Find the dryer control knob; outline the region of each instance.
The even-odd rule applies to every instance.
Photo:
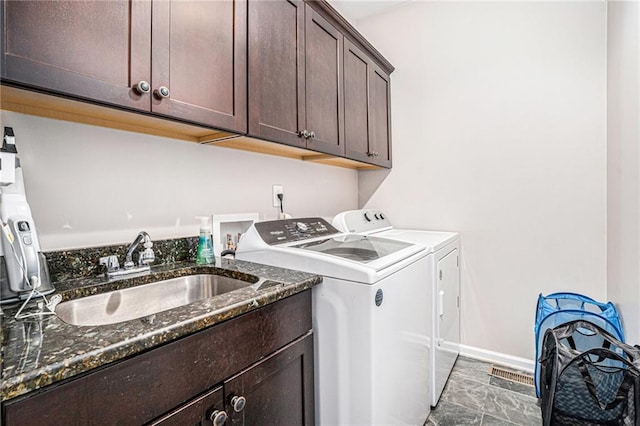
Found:
[[[365,218],[367,222],[371,222],[371,219],[368,212],[365,212],[364,214],[364,218]]]
[[[297,230],[301,232],[305,232],[308,231],[308,227],[305,223],[301,222],[297,222],[296,225],[295,224]]]
[[[377,212],[375,215],[374,213],[374,216],[376,220],[380,220],[380,218]]]

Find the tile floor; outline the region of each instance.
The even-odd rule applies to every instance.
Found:
[[[542,424],[540,407],[538,407],[534,388],[488,375],[490,364],[464,357],[459,357],[456,363],[437,406],[431,413],[425,425],[430,426],[455,426],[470,425],[493,426],[524,425],[538,426]]]

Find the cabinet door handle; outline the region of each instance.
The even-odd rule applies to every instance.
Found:
[[[311,131],[309,134],[309,138],[314,139],[316,136],[314,131]]]
[[[231,400],[231,404],[234,411],[236,412],[240,412],[245,408],[246,402],[246,398],[242,396],[233,396]]]
[[[170,94],[169,89],[165,86],[161,86],[153,92],[159,98],[168,98]]]
[[[138,82],[134,89],[140,95],[149,93],[151,89],[151,88],[150,84],[146,81],[143,80]]]
[[[372,152],[367,152],[367,155],[370,157],[378,157],[379,155],[379,153],[374,151]]]
[[[215,426],[221,426],[225,423],[228,418],[228,416],[226,412],[222,410],[215,410],[211,413],[210,418],[210,420],[213,424]]]
[[[300,132],[299,132],[298,136],[304,138],[304,139],[308,139],[310,137],[311,133],[307,130],[306,129]]]

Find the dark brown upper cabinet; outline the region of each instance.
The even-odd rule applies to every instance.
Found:
[[[151,19],[151,2],[119,0],[115,1],[83,1],[4,1],[2,5],[3,38],[2,79],[77,97],[89,99],[141,110],[150,110],[149,96],[135,92],[132,88],[140,81],[150,82]]]
[[[304,3],[300,0],[284,0],[270,1],[250,0],[249,5],[248,21],[249,115],[248,133],[251,135],[299,147],[306,147],[306,140],[298,136],[304,128],[306,120],[304,104],[305,97],[304,68]]]
[[[348,40],[345,40],[344,67],[344,81],[345,135],[346,157],[384,167],[391,167],[391,136],[390,113],[390,85],[389,76],[367,55],[360,49]]]
[[[391,167],[391,138],[389,77],[394,67],[324,0],[120,0],[98,1],[63,0],[49,1],[27,0],[0,0],[1,43],[0,76],[4,85],[11,85],[12,97],[0,107],[7,108],[33,107],[40,114],[58,119],[60,110],[72,121],[147,132],[199,142],[215,142],[227,146],[356,168]],[[44,96],[37,91],[96,104],[87,109],[86,103],[63,100],[58,96]],[[255,138],[233,138],[237,134],[247,134]],[[28,89],[29,96],[20,95]]]
[[[313,9],[300,0],[280,0],[276,1],[249,1],[249,135],[334,155],[344,155],[344,125],[342,84],[343,36],[341,32]]]
[[[306,86],[306,129],[310,135],[307,141],[307,148],[335,155],[344,155],[345,151],[344,144],[343,85],[343,35],[317,12],[307,5],[305,11],[305,36],[306,46],[305,50],[306,76],[305,80]]]
[[[152,57],[151,79],[153,83],[153,94],[151,98],[151,111],[164,115],[244,133],[246,129],[246,15],[247,3],[243,0],[190,1],[176,0],[172,1],[160,0],[153,2],[152,40]],[[162,86],[167,89],[167,97],[162,91]]]
[[[246,2],[242,0],[205,2],[201,1],[131,0],[87,1],[15,1],[3,1],[3,40],[2,75],[3,80],[70,96],[164,115],[200,124],[241,132],[246,132]]]

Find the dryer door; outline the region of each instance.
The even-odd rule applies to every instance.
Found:
[[[438,317],[437,324],[437,343],[440,348],[444,350],[450,349],[458,352],[458,345],[460,341],[460,307],[459,302],[460,288],[458,258],[458,250],[456,248],[438,261],[437,265],[438,277],[437,281],[438,285],[437,298]],[[455,348],[448,348],[449,343],[455,345]]]
[[[435,315],[434,328],[435,340],[432,365],[433,374],[432,385],[432,406],[436,406],[459,352],[460,332],[460,308],[459,303],[460,287],[458,261],[458,249],[456,248],[442,257],[436,256],[436,282],[434,299]]]

